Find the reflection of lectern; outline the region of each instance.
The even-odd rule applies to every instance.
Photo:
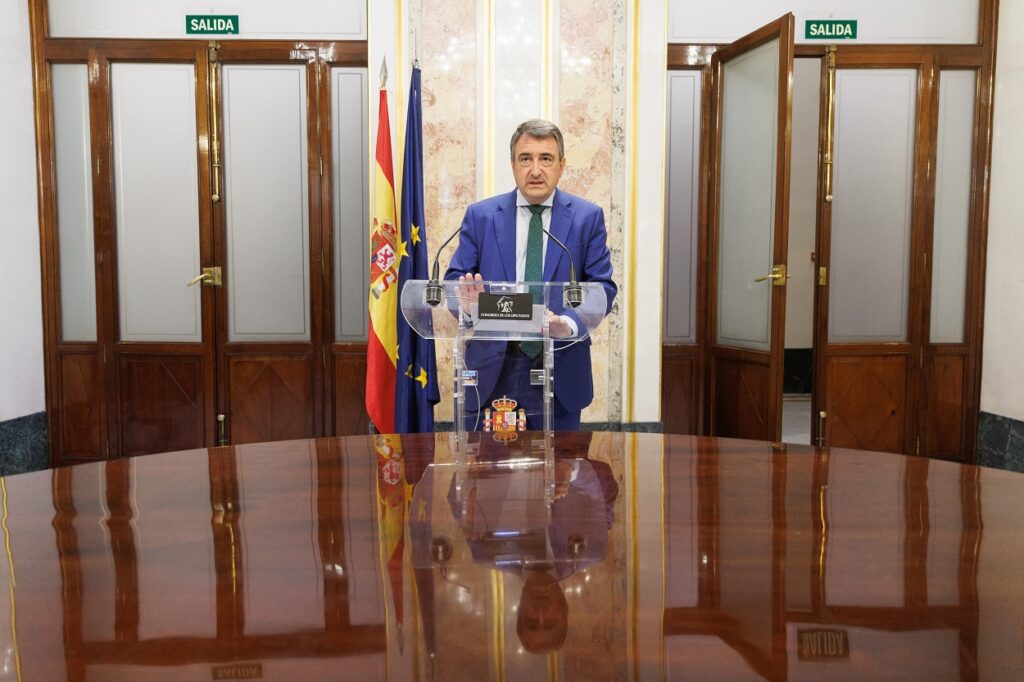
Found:
[[[411,280],[402,288],[401,309],[411,327],[424,338],[451,341],[454,378],[452,393],[455,432],[459,443],[463,443],[466,430],[492,430],[498,439],[514,439],[516,431],[526,429],[527,422],[535,430],[552,431],[553,374],[559,350],[569,344],[582,342],[599,325],[608,310],[605,289],[598,283],[528,283],[482,282],[484,292],[474,304],[462,300],[459,282]],[[489,396],[509,353],[532,353],[531,344],[536,344],[537,353],[542,359],[523,382],[521,395]],[[576,336],[566,339],[550,339],[546,310],[571,318],[578,331]],[[579,305],[575,307],[566,306],[566,298]]]

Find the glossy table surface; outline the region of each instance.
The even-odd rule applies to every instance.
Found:
[[[925,679],[1020,679],[1024,673],[1024,475],[897,455],[696,437],[614,433],[524,434],[512,443],[477,440],[456,452],[450,434],[326,439],[247,445],[154,455],[10,477],[3,479],[4,589],[0,589],[0,677],[31,680],[390,679],[400,680]]]

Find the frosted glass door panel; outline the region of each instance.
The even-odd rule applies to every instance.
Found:
[[[933,255],[930,336],[931,343],[962,343],[964,339],[968,239],[976,72],[972,70],[947,70],[940,73],[939,107],[933,240]]]
[[[186,286],[200,271],[198,180],[195,88],[195,67],[191,64],[144,64],[118,63],[111,66],[120,336],[122,341],[195,342],[202,341],[200,288]]]
[[[725,64],[722,88],[720,189],[718,231],[719,237],[718,313],[717,344],[765,351],[769,350],[771,325],[771,281],[755,282],[755,278],[769,274],[773,265],[777,133],[779,40],[775,39]]]
[[[227,279],[229,306],[229,341],[309,341],[310,333],[309,247],[306,78],[304,65],[226,65],[222,66],[224,127],[225,191],[228,255]]]
[[[915,69],[839,69],[836,74],[834,160],[829,297],[829,341],[833,343],[901,342],[907,340],[909,279],[909,256],[912,212],[917,76]]]
[[[365,341],[367,334],[366,294],[369,278],[368,182],[367,177],[368,160],[366,82],[366,68],[337,68],[331,70],[332,98],[332,162],[334,225],[335,340]]]
[[[669,72],[669,118],[667,146],[668,154],[668,166],[666,200],[667,241],[665,270],[664,335],[665,342],[680,343],[696,343],[696,287],[700,152],[701,70]]]
[[[61,327],[63,341],[95,342],[97,338],[95,274],[89,107],[87,66],[83,64],[53,64],[51,71],[54,111],[54,125],[57,195],[57,213],[60,269]]]

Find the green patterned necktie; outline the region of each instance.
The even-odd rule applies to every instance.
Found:
[[[529,205],[528,207],[532,214],[529,225],[526,254],[526,260],[524,272],[524,282],[538,282],[542,280],[543,250],[543,228],[542,215],[547,206],[543,205]],[[520,343],[523,352],[531,358],[535,358],[542,348],[542,343],[538,341],[525,341]],[[541,292],[530,289],[535,299],[541,296]]]

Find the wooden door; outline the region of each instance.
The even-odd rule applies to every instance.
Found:
[[[218,289],[218,412],[226,418],[226,438],[231,444],[312,437],[322,432],[324,364],[322,338],[323,275],[319,177],[321,172],[318,114],[318,62],[316,49],[296,50],[282,44],[224,43],[216,51],[217,126],[221,172],[214,180],[217,260],[223,264],[223,287]]]
[[[919,400],[922,359],[923,254],[925,215],[927,124],[931,84],[921,76],[931,66],[923,49],[897,52],[834,53],[825,61],[825,162],[820,190],[822,223],[818,234],[819,273],[816,334],[815,423],[820,443],[835,446],[908,453],[916,451],[916,408]]]
[[[789,187],[791,90],[793,63],[793,17],[790,13],[716,52],[712,58],[713,92],[713,137],[711,145],[709,317],[710,338],[707,367],[707,432],[712,435],[770,440],[780,440]]]
[[[98,179],[98,215],[107,228],[101,234],[99,249],[112,265],[104,270],[105,316],[100,317],[110,391],[110,431],[116,438],[115,452],[128,455],[201,447],[214,437],[213,288],[194,281],[204,267],[214,266],[211,207],[198,190],[208,182],[208,164],[201,140],[205,136],[208,106],[204,54],[193,44],[155,48],[119,44],[105,48],[97,60],[100,85],[93,101],[100,119],[109,123],[109,140],[103,127],[94,129],[107,170]]]
[[[366,429],[361,391],[354,398],[365,353],[365,252],[352,238],[366,234],[366,43],[315,42],[237,41],[221,46],[203,41],[41,39],[36,70],[48,395],[53,463],[201,447],[227,442],[268,441]],[[336,381],[326,382],[327,344],[342,341],[346,362]],[[331,147],[332,119],[346,143]],[[348,245],[333,268],[333,242]],[[342,92],[327,78],[342,70]],[[338,334],[328,331],[342,315]]]

